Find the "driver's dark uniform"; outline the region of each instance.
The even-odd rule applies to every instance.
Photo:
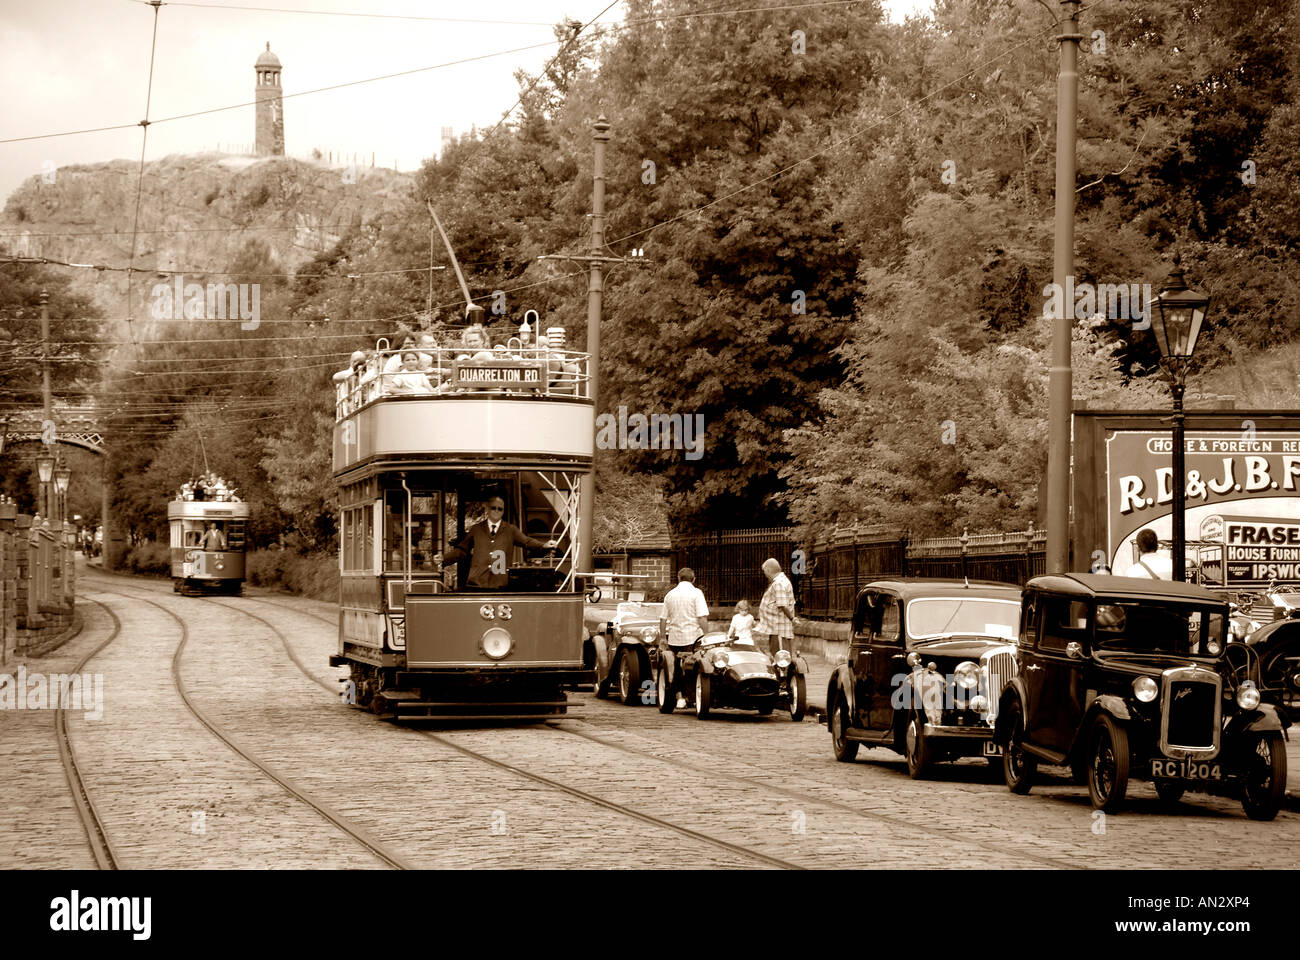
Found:
[[[509,578],[507,572],[493,572],[494,555],[500,550],[504,562],[497,565],[507,568],[515,546],[546,548],[547,542],[529,537],[514,525],[503,520],[498,522],[493,530],[489,521],[484,521],[472,527],[459,542],[443,553],[444,562],[457,560],[469,553],[472,559],[467,580],[469,585],[482,589],[500,589],[507,586]]]

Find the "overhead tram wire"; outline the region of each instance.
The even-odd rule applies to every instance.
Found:
[[[141,152],[137,177],[137,190],[127,274],[126,301],[128,337],[136,347],[132,314],[131,283],[131,269],[134,265],[136,251],[144,169],[151,102],[152,83],[156,54],[156,40],[159,10],[161,5],[161,0],[148,0],[153,9],[153,23],[149,71],[147,84],[145,113],[140,125],[142,129],[142,139]]]
[[[282,99],[304,96],[466,64],[552,46],[556,41],[552,39],[546,42],[479,55],[389,74],[355,80],[299,92],[282,94]],[[613,30],[643,23],[739,14],[794,10],[807,7],[842,6],[863,3],[867,0],[819,0],[811,3],[789,4],[770,7],[752,7],[728,10],[703,11],[666,17],[649,17],[623,25],[615,24],[603,29]],[[127,129],[139,125],[139,122],[110,125],[102,127],[0,139],[0,144],[46,139],[97,132]],[[149,122],[153,125],[257,105],[255,100],[161,118]],[[133,0],[151,6],[162,5],[162,0]],[[1097,0],[1094,6],[1107,1]]]

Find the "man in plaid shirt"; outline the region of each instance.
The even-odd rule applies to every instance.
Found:
[[[776,559],[770,557],[762,565],[762,569],[770,582],[760,602],[760,622],[754,631],[768,634],[770,652],[773,656],[782,646],[794,654],[794,626],[797,621],[794,596],[792,585]]]

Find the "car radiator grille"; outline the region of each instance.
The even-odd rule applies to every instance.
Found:
[[[1215,723],[1217,690],[1214,684],[1203,682],[1178,680],[1171,683],[1166,708],[1168,712],[1167,741],[1172,746],[1199,748],[1209,748],[1215,746],[1217,732]]]
[[[987,690],[985,694],[989,701],[988,723],[992,723],[997,714],[998,700],[1004,687],[1016,674],[1016,666],[1014,657],[1010,652],[994,653],[987,658],[986,675]]]

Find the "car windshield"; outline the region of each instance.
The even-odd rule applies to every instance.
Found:
[[[663,602],[620,602],[617,607],[617,616],[620,621],[638,620],[642,619],[657,620],[663,616]]]
[[[1187,656],[1217,656],[1223,649],[1227,619],[1220,610],[1200,608],[1187,604],[1150,602],[1123,602],[1099,599],[1096,606],[1096,645],[1099,650],[1139,653],[1160,653]]]
[[[972,597],[915,598],[907,605],[907,634],[913,640],[935,639],[957,635],[991,636],[1009,640],[1013,639],[1018,628],[1020,606],[1019,601]]]

